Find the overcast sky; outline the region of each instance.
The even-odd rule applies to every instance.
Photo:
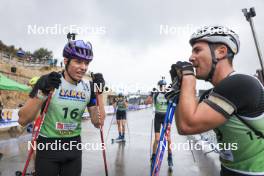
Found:
[[[102,72],[108,84],[115,86],[119,85],[151,87],[157,83],[161,76],[165,76],[167,81],[170,81],[168,72],[170,68],[170,65],[180,60],[188,60],[191,52],[191,48],[188,43],[190,35],[200,26],[217,24],[224,25],[229,27],[239,34],[241,42],[241,49],[239,53],[235,58],[234,65],[237,71],[251,74],[255,73],[256,68],[259,68],[259,63],[249,24],[245,19],[241,11],[242,8],[255,7],[257,15],[254,19],[255,26],[262,52],[264,48],[264,0],[223,0],[219,1],[209,0],[186,0],[182,1],[176,0],[91,0],[66,0],[62,1],[50,0],[41,1],[33,0],[22,1],[8,0],[1,0],[0,12],[1,24],[0,40],[9,45],[15,45],[16,48],[21,47],[32,52],[36,49],[43,47],[53,51],[55,57],[62,61],[62,50],[67,40],[63,30],[67,33],[71,27],[74,33],[78,29],[80,30],[77,39],[83,39],[89,41],[93,44],[94,52],[94,59],[88,69],[95,72]],[[204,88],[209,85],[199,81],[198,88]]]

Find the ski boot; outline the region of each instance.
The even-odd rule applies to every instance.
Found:
[[[112,139],[112,144],[116,142],[122,142],[122,140],[123,140],[121,135],[119,135],[118,138],[114,139]]]
[[[123,143],[124,142],[127,141],[125,139],[125,135],[123,135],[125,134],[121,135],[121,139]]]

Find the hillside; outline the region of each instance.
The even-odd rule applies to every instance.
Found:
[[[0,72],[9,78],[15,80],[20,83],[25,84],[29,81],[29,79],[35,76],[40,76],[44,74],[48,73],[52,71],[58,71],[62,70],[58,67],[50,67],[46,66],[42,67],[29,67],[21,66],[15,61],[11,62],[13,63],[8,63],[0,58]],[[24,104],[24,103],[28,97],[27,93],[25,93],[14,91],[7,91],[1,90],[1,98],[4,105],[4,108],[15,108],[19,106],[19,104]],[[11,73],[11,69],[12,65],[16,67],[16,73]]]

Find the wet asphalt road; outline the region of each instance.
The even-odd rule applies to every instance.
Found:
[[[150,144],[151,122],[153,118],[152,109],[146,109],[144,110],[128,112],[127,117],[129,130],[127,130],[126,139],[126,143],[117,143],[111,144],[111,139],[116,138],[118,134],[115,119],[111,127],[106,143],[106,151],[109,174],[109,176],[145,176],[150,175]],[[3,140],[1,136],[0,147],[0,152],[5,154],[0,162],[0,168],[1,176],[13,176],[16,170],[22,170],[27,154],[27,142],[30,138],[30,135],[25,135],[18,138],[14,138]],[[204,175],[199,169],[198,164],[194,162],[191,152],[183,150],[174,150],[173,155],[174,165],[172,174],[168,172],[167,161],[167,152],[166,152],[162,165],[160,176],[174,175],[175,176],[195,176]],[[104,166],[103,162],[102,151],[98,150],[84,150],[83,153],[82,176],[104,176]],[[82,139],[82,143],[88,143],[90,148],[97,149],[100,142],[100,133],[98,129],[94,128],[90,121],[88,120],[83,122]],[[173,143],[186,142],[186,137],[178,135],[173,123],[172,132],[172,137]],[[104,129],[104,136],[106,137],[113,115],[109,115],[106,119]],[[28,171],[31,171],[33,166],[31,162]]]

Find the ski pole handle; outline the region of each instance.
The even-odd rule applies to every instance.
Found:
[[[104,163],[105,175],[108,176],[108,170],[106,156],[105,144],[104,140],[103,129],[103,121],[100,121],[104,119],[101,119],[101,115],[100,112],[102,112],[100,108],[98,90],[94,93],[96,93],[96,105],[98,109],[99,113],[99,117],[98,115],[100,126],[100,132],[101,142],[104,146],[102,147],[104,147],[102,151]],[[92,72],[91,75],[92,79],[94,79],[94,76]]]

